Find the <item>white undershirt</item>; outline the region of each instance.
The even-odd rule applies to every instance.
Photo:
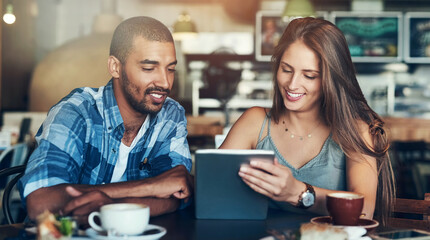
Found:
[[[134,147],[135,147],[137,143],[144,134],[148,128],[149,126],[149,120],[150,116],[148,114],[139,131],[130,146],[126,146],[125,144],[121,142],[119,150],[118,159],[115,165],[112,177],[111,182],[120,182],[125,181],[127,180],[127,176],[128,175],[124,174],[127,167],[128,160],[129,154]]]

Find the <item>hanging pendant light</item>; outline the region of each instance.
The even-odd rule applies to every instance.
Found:
[[[315,16],[315,12],[312,3],[308,0],[288,0],[284,9],[282,16],[283,21],[285,22],[289,22],[294,19],[296,18],[303,17]]]
[[[9,4],[6,5],[6,12],[3,16],[3,19],[5,23],[9,24],[13,24],[15,22],[16,18],[14,14],[13,13],[13,5],[9,3]]]
[[[173,28],[173,35],[174,39],[179,41],[182,40],[189,38],[195,37],[197,34],[196,26],[192,20],[190,15],[185,12],[182,12],[178,17],[177,21],[174,23]]]

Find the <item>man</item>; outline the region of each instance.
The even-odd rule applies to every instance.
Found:
[[[72,215],[78,217],[80,223],[85,223],[89,213],[108,203],[117,202],[131,202],[144,203],[150,206],[151,215],[158,215],[176,210],[181,205],[181,199],[187,199],[192,194],[191,161],[189,149],[186,137],[187,133],[184,109],[175,101],[167,97],[173,85],[176,62],[174,42],[171,33],[160,21],[147,17],[135,17],[123,21],[116,29],[112,39],[108,61],[108,69],[112,77],[106,86],[97,89],[87,88],[76,89],[51,108],[46,119],[36,135],[38,146],[30,157],[25,174],[19,182],[21,194],[25,201],[30,219],[34,219],[46,209],[64,215]]]

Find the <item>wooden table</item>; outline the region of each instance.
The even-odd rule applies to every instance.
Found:
[[[23,228],[23,224],[14,224],[10,225],[0,225],[0,240],[3,240],[11,238],[22,239],[27,239],[26,234]],[[31,239],[30,237],[27,238]]]
[[[269,209],[267,220],[209,220],[195,219],[193,206],[188,208],[168,214],[156,217],[150,218],[150,224],[161,226],[167,229],[167,234],[160,239],[163,240],[212,240],[229,239],[248,240],[259,239],[269,235],[267,230],[272,229],[279,229],[277,230],[288,229],[297,230],[301,223],[308,222],[315,215],[300,215]],[[4,225],[0,226],[0,240],[14,239],[34,239],[35,236],[27,236],[24,230],[22,224],[16,224],[12,225]]]

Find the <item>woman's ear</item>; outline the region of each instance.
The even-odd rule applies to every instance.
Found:
[[[108,61],[108,70],[112,77],[115,78],[119,78],[120,76],[121,66],[122,66],[120,62],[117,58],[113,56],[109,56]]]

